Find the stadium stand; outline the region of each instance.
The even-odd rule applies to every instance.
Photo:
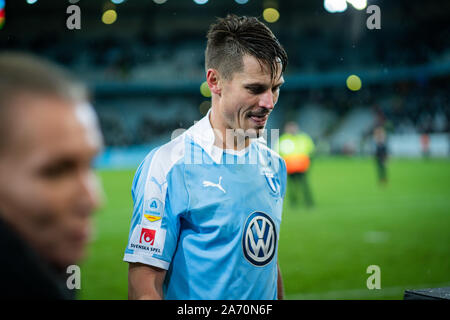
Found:
[[[387,127],[389,135],[409,136],[408,141],[415,141],[414,136],[422,134],[448,134],[450,114],[448,103],[450,68],[450,48],[444,44],[449,28],[441,11],[430,5],[422,12],[414,6],[385,4],[384,26],[388,31],[371,32],[357,24],[365,25],[362,16],[356,17],[352,12],[331,16],[318,9],[313,2],[295,3],[282,2],[279,7],[285,14],[280,23],[273,26],[274,31],[285,45],[290,58],[281,97],[277,106],[286,112],[274,113],[268,124],[267,129],[281,128],[288,119],[296,119],[302,128],[314,138],[320,154],[322,143],[331,146],[324,152],[366,154],[370,152],[370,136],[374,124],[381,123]],[[199,86],[204,80],[203,50],[205,45],[204,30],[220,10],[229,10],[220,4],[210,9],[213,15],[197,12],[193,4],[176,1],[165,5],[170,9],[153,12],[154,8],[137,2],[121,4],[125,13],[117,23],[106,28],[99,25],[98,18],[91,13],[98,9],[95,3],[84,4],[83,32],[68,33],[58,20],[49,18],[44,28],[55,32],[41,32],[25,29],[18,18],[11,22],[11,29],[21,33],[21,37],[0,37],[0,48],[17,49],[33,52],[58,62],[69,68],[82,79],[88,82],[94,91],[96,106],[107,147],[126,147],[152,144],[163,137],[170,137],[173,130],[188,127],[204,113],[198,107],[207,99],[200,95]],[[352,73],[358,74],[362,80],[364,91],[352,92],[345,87],[345,79]],[[404,12],[416,15],[416,23],[406,22],[399,27],[392,18]],[[194,17],[187,22],[173,14],[184,10],[191,10]],[[26,5],[15,1],[8,12],[25,12]],[[34,8],[44,19],[49,10],[44,2]],[[349,18],[353,27],[344,32],[339,26]],[[255,11],[257,4],[250,3],[245,8]],[[22,15],[22,20],[33,16],[30,12]],[[310,18],[303,12],[314,12],[314,19]],[[416,50],[404,50],[412,45]],[[393,143],[394,152],[398,144]],[[426,36],[432,32],[434,37]]]

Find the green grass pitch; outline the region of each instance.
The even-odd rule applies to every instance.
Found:
[[[403,299],[404,289],[450,286],[450,164],[449,160],[393,159],[388,162],[389,185],[382,187],[377,184],[375,166],[372,158],[318,158],[314,162],[308,179],[316,202],[315,208],[307,209],[302,205],[292,205],[290,201],[285,201],[279,246],[279,261],[282,272],[287,299]],[[82,280],[78,298],[83,299],[127,299],[127,263],[122,261],[127,240],[132,210],[132,203],[130,191],[134,170],[120,171],[98,171],[104,187],[106,201],[103,207],[95,216],[95,237],[81,266]],[[369,275],[365,272],[370,265],[380,266],[381,290],[368,290],[366,283]],[[289,184],[289,192],[294,192],[295,185]]]

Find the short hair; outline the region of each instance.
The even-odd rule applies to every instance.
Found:
[[[88,100],[88,92],[86,87],[80,82],[76,80],[63,69],[48,61],[29,54],[16,52],[6,52],[0,54],[0,148],[2,148],[8,134],[10,120],[8,116],[8,112],[12,102],[16,97],[22,94],[34,94],[44,96],[50,96],[60,98],[67,101],[80,102]]]
[[[205,52],[205,69],[216,68],[225,79],[231,79],[234,72],[243,70],[243,56],[247,54],[256,58],[262,66],[270,66],[271,77],[274,78],[279,70],[279,63],[281,63],[282,73],[285,71],[288,61],[286,52],[275,36],[269,28],[255,17],[249,17],[245,16],[239,17],[235,15],[228,15],[224,18],[218,18],[216,23],[212,24],[207,34],[207,46]]]

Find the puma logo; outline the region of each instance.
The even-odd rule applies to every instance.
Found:
[[[209,181],[203,181],[203,186],[206,187],[214,187],[219,189],[225,193],[226,193],[226,192],[222,186],[221,187],[222,176],[219,177],[219,182],[217,184]]]
[[[162,182],[164,183],[159,183],[156,179],[156,178],[152,176],[150,180],[155,183],[158,188],[159,188],[160,192],[162,192],[162,188],[165,183],[167,183],[167,181]]]

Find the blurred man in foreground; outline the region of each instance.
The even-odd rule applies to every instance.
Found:
[[[311,158],[315,148],[314,142],[312,141],[311,137],[304,132],[301,132],[299,127],[296,122],[291,121],[286,123],[284,133],[280,138],[277,150],[286,162],[287,173],[294,184],[294,190],[288,192],[296,204],[298,193],[295,189],[298,185],[301,188],[306,207],[312,207],[314,203],[307,176],[311,163]]]
[[[2,53],[0,57],[0,250],[0,295],[9,298],[72,299],[75,293],[66,286],[67,277],[66,268],[79,262],[85,252],[85,248],[90,236],[91,216],[99,201],[99,189],[97,180],[91,168],[91,162],[101,146],[102,138],[97,126],[95,113],[89,105],[85,88],[71,79],[66,73],[53,65],[34,57],[15,53]]]

